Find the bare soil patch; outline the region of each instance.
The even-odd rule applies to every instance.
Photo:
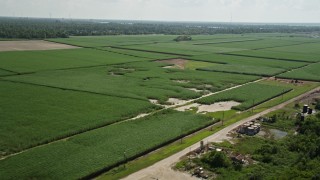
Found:
[[[181,69],[185,69],[186,64],[188,61],[189,60],[181,59],[169,59],[167,60],[159,60],[155,62],[157,62],[170,64],[170,66],[166,66],[163,68],[174,68]]]
[[[209,105],[204,105],[196,103],[195,103],[188,105],[176,108],[176,110],[180,111],[184,111],[189,110],[193,108],[198,108],[197,113],[202,113],[213,112],[224,111],[231,110],[232,107],[235,106],[239,105],[240,103],[233,101],[228,101],[224,102],[219,102]]]
[[[186,103],[188,101],[184,100],[183,100],[175,98],[169,98],[167,102],[169,103],[167,104],[172,104],[165,107],[168,107],[180,105],[182,105]]]
[[[40,40],[32,40],[28,41],[0,41],[0,52],[3,51],[21,51],[40,50],[47,50],[66,49],[72,49],[79,48],[79,47],[68,45],[51,42]]]
[[[183,84],[189,83],[191,81],[185,80],[172,80],[175,82]]]
[[[195,92],[202,92],[204,90],[200,90],[195,88],[186,88],[188,89]]]

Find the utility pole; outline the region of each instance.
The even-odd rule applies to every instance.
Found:
[[[124,168],[126,168],[127,158],[126,151],[124,151],[124,154],[123,152],[125,162],[124,163]]]
[[[252,107],[252,113],[253,113],[255,102],[254,98],[253,100]]]
[[[224,125],[224,121],[225,111],[223,111],[222,118],[222,127]]]
[[[180,133],[181,135],[180,144],[182,144],[183,136],[182,132],[183,133],[182,128],[181,127],[180,130],[181,132]]]

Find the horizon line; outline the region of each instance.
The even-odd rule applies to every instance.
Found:
[[[241,23],[243,24],[247,23],[248,24],[316,24],[320,25],[320,22],[266,22],[246,21],[204,21],[198,20],[200,21],[189,20],[191,21],[185,20],[159,20],[135,19],[115,19],[95,18],[81,18],[61,17],[47,17],[27,16],[4,16],[0,15],[0,18],[22,18],[41,19],[54,19],[73,20],[90,20],[90,21],[94,20],[103,21],[101,20],[116,21],[137,21],[144,22],[163,22],[182,23],[214,23],[233,24]]]

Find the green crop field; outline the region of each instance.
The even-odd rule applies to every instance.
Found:
[[[246,110],[254,106],[262,103],[275,97],[292,90],[289,88],[279,86],[275,86],[257,83],[251,83],[246,85],[220,93],[200,99],[198,102],[204,104],[212,104],[216,102],[233,100],[242,103],[239,105],[232,108],[236,110],[242,110],[240,111]]]
[[[293,68],[297,68],[302,67],[309,63],[304,62],[284,61],[264,58],[246,57],[229,55],[211,54],[204,55],[194,56],[188,59],[190,59],[209,62],[224,63],[220,65],[208,66],[199,68],[199,69],[207,71],[226,72],[244,74],[254,75],[269,76],[275,75],[284,72]]]
[[[127,159],[130,158],[177,138],[183,134],[187,134],[197,129],[205,126],[213,122],[212,118],[196,115],[189,113],[182,113],[171,110],[159,113],[146,118],[122,123],[110,126],[76,136],[69,139],[51,144],[47,146],[40,147],[18,155],[0,161],[0,174],[3,179],[78,179],[96,172],[102,169],[110,167],[124,160],[124,152]]]
[[[155,52],[168,53],[182,55],[190,56],[195,55],[208,54],[213,52],[215,53],[219,53],[237,51],[244,50],[240,48],[236,48],[216,47],[204,46],[188,44],[183,42],[171,42],[169,43],[158,43],[154,44],[138,45],[134,45],[122,46],[122,48],[125,48],[135,50],[141,50]]]
[[[15,74],[16,73],[11,72],[6,70],[0,69],[0,77],[3,76]]]
[[[203,89],[205,84],[211,85],[207,90],[216,91],[221,90],[235,85],[240,84],[258,79],[258,76],[234,75],[233,74],[206,72],[200,72],[192,70],[166,69],[161,67],[166,65],[158,62],[145,62],[141,63],[133,63],[114,66],[76,69],[42,72],[18,76],[6,77],[5,79],[57,87],[61,88],[86,91],[121,97],[134,98],[146,100],[147,99],[157,99],[161,101],[165,101],[170,97],[185,99],[200,97],[200,93],[192,91],[185,88],[192,88]],[[190,81],[187,83],[178,83],[173,80],[181,80]]]
[[[265,50],[252,50],[240,51],[228,53],[228,54],[235,55],[245,56],[250,57],[254,57],[269,58],[283,60],[301,61],[312,62],[316,62],[320,61],[320,57],[317,55],[313,54],[309,54],[292,52],[282,52],[274,51],[267,49],[263,49]]]
[[[297,53],[306,54],[317,55],[318,58],[320,54],[319,48],[320,50],[320,43],[303,43],[305,44],[295,45],[294,45],[282,47],[269,48],[266,50],[280,52]]]
[[[18,152],[22,150],[30,147],[57,139],[75,134],[91,129],[133,117],[143,112],[148,112],[158,108],[147,101],[136,100],[92,94],[62,90],[23,84],[0,81],[0,117],[1,121],[0,132],[0,152],[4,155],[14,152]]]
[[[177,37],[174,35],[129,35],[131,36],[125,35],[120,35],[118,36],[81,36],[69,38],[65,38],[49,39],[50,41],[62,43],[79,46],[84,47],[99,47],[114,46],[137,45],[159,43],[164,43],[173,42],[173,39]],[[192,41],[190,41],[191,44],[196,43],[207,42],[211,43],[216,42],[224,42],[237,41],[241,39],[246,40],[251,39],[249,40],[256,39],[249,36],[242,37],[244,36],[238,35],[222,34],[218,34],[214,36],[204,35],[198,35],[192,36]]]
[[[73,49],[71,50],[61,50],[39,51],[11,52],[0,52],[0,68],[1,68],[21,73],[24,72],[31,72],[47,70],[58,69],[66,69],[70,68],[91,66],[104,65],[124,63],[129,62],[151,60],[146,58],[135,57],[121,54],[103,51],[98,50],[84,49]]]
[[[305,80],[316,81],[320,81],[320,63],[315,63],[317,64],[312,64],[301,69],[294,70],[277,76],[278,77],[283,78],[294,79]]]
[[[189,41],[183,43],[186,43],[196,45],[209,45],[225,43],[243,42],[250,41],[257,41],[261,39],[259,39],[248,37],[234,37],[230,38],[230,37],[228,38],[222,38],[208,39],[204,39]]]
[[[94,178],[100,173],[104,173],[112,168],[123,164],[127,160],[132,160],[162,147],[166,150],[166,145],[217,122],[210,114],[200,115],[193,111],[181,112],[172,110],[178,106],[194,102],[205,104],[232,100],[242,103],[229,112],[238,119],[247,116],[246,112],[236,113],[248,109],[294,89],[290,93],[269,102],[276,104],[289,99],[294,93],[300,94],[317,85],[313,82],[308,82],[297,85],[289,82],[280,83],[272,78],[267,81],[253,82],[267,76],[320,81],[319,67],[319,40],[301,34],[261,33],[257,34],[232,34],[194,35],[190,41],[175,42],[178,35],[147,35],[85,36],[51,39],[49,41],[79,46],[73,49],[0,52],[0,117],[1,121],[0,132],[0,179],[71,179]],[[182,103],[174,106],[169,106],[176,100]],[[170,152],[160,156],[169,156]],[[238,85],[243,85],[236,88],[230,88]],[[215,112],[220,115],[225,112]],[[218,123],[214,126],[221,128]]]
[[[200,70],[209,71],[220,72],[237,73],[242,74],[257,75],[266,76],[270,76],[281,73],[286,71],[285,69],[268,67],[261,66],[257,66],[239,65],[217,65],[215,66],[203,68],[200,68]]]
[[[171,55],[158,53],[145,52],[141,51],[137,51],[131,50],[121,49],[106,47],[100,47],[96,49],[98,49],[105,50],[111,52],[127,55],[140,57],[154,59],[154,60],[158,59],[158,60],[162,59],[166,59],[177,58],[178,56]]]
[[[309,64],[305,62],[284,61],[265,58],[245,57],[229,55],[213,54],[207,54],[205,55],[194,56],[188,59],[190,59],[204,61],[216,63],[230,64],[234,65],[249,66],[254,66],[265,67],[278,68],[285,69],[289,70],[293,68],[297,68]]]
[[[232,48],[251,49],[263,49],[268,48],[281,46],[285,46],[299,44],[304,43],[302,42],[298,42],[285,40],[279,39],[261,39],[263,40],[253,41],[235,42],[231,43],[227,43],[213,44],[209,46],[221,47]],[[208,46],[210,44],[208,44],[204,46]]]
[[[138,35],[130,36],[126,35],[123,35],[119,36],[93,36],[89,37],[85,36],[81,37],[82,36],[69,38],[54,39],[50,39],[50,41],[63,43],[73,45],[84,47],[102,47],[106,46],[125,45],[144,44],[148,44],[158,42],[169,42],[173,40],[176,36],[169,35],[165,36],[163,35]]]

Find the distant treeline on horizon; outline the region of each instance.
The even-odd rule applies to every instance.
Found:
[[[215,23],[205,22],[171,22],[151,21],[105,20],[66,19],[40,18],[34,18],[0,17],[0,38],[27,39],[63,38],[67,38],[70,36],[84,36],[107,35],[131,35],[154,34],[161,34],[174,35],[181,34],[188,35],[202,35],[225,34],[261,33],[305,33],[320,32],[320,24],[305,23],[307,24],[297,23],[227,23],[220,22]]]

